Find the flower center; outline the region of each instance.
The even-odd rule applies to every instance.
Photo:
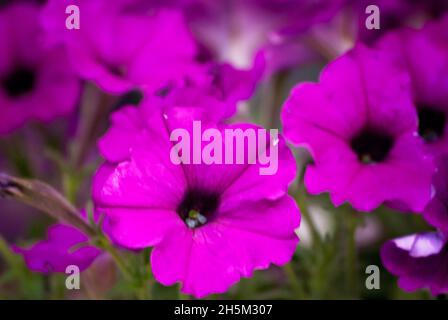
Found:
[[[433,109],[429,107],[423,106],[425,107],[420,108],[418,113],[419,123],[419,135],[427,142],[431,142],[435,141],[441,137],[444,133],[444,129],[446,120],[446,117],[444,113],[438,110]]]
[[[2,81],[2,85],[6,92],[10,97],[17,97],[22,96],[30,92],[33,88],[35,84],[35,74],[32,69],[24,68],[18,68],[6,76]]]
[[[213,192],[196,189],[191,189],[186,191],[181,202],[178,207],[177,210],[178,215],[181,217],[189,228],[194,229],[202,226],[208,222],[213,216],[219,206],[220,198],[218,194]]]
[[[351,147],[354,152],[358,155],[358,159],[363,163],[368,164],[381,162],[385,160],[393,146],[393,138],[389,135],[376,132],[370,129],[365,129],[359,134],[354,137],[351,141]]]

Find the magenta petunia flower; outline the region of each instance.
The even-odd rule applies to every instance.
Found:
[[[443,39],[443,30],[448,29],[448,15],[445,19],[430,23],[421,30],[404,29],[387,35],[379,42],[378,46],[386,50],[395,57],[397,63],[407,69],[411,77],[413,96],[414,102],[418,111],[419,123],[419,134],[425,140],[428,151],[435,155],[448,154],[448,80],[447,76],[448,68],[448,31]]]
[[[448,293],[448,242],[446,236],[441,233],[429,233],[415,234],[389,241],[381,248],[381,255],[382,261],[387,270],[399,278],[398,284],[404,290],[410,292],[420,289],[426,288],[430,290],[433,295],[445,294]]]
[[[43,16],[43,22],[46,27],[52,44],[62,43],[69,49],[71,62],[83,78],[93,81],[105,91],[115,94],[120,94],[136,88],[153,91],[157,90],[173,81],[178,80],[197,69],[197,49],[196,44],[185,23],[182,13],[175,9],[146,10],[138,4],[142,1],[136,0],[127,0],[113,1],[99,0],[95,1],[87,0],[49,0]],[[67,5],[78,5],[81,17],[79,29],[68,30],[64,26],[68,16],[65,12]]]
[[[239,69],[227,63],[209,63],[204,75],[198,74],[197,78],[203,78],[194,86],[199,87],[203,87],[202,90],[207,96],[213,96],[229,105],[229,112],[223,116],[227,117],[231,116],[236,112],[237,103],[250,99],[254,93],[258,84],[262,81],[264,73],[266,69],[266,62],[265,58],[261,53],[255,56],[252,66],[246,69]]]
[[[436,163],[437,165],[437,171],[433,178],[433,183],[435,191],[435,195],[423,212],[423,217],[433,226],[443,231],[448,234],[448,156],[443,156],[438,158]]]
[[[136,249],[153,246],[151,257],[151,268],[156,280],[165,285],[172,285],[177,282],[182,283],[182,292],[199,297],[214,293],[222,293],[242,277],[251,277],[253,270],[264,269],[271,264],[283,265],[291,259],[299,240],[294,231],[299,225],[299,211],[293,199],[287,195],[288,184],[295,178],[295,165],[294,158],[282,139],[275,142],[278,147],[278,171],[272,175],[259,175],[260,164],[174,164],[169,154],[173,144],[170,140],[170,134],[174,129],[183,128],[192,135],[192,120],[201,120],[202,128],[212,128],[222,133],[227,129],[238,129],[256,128],[250,124],[219,125],[199,108],[191,108],[184,106],[156,110],[155,105],[139,109],[126,108],[115,114],[112,127],[100,143],[101,152],[107,161],[98,171],[94,180],[93,193],[97,209],[106,214],[109,234],[115,242],[125,247]],[[122,140],[133,141],[124,148],[120,146]]]
[[[322,73],[318,84],[306,83],[298,85],[292,92],[284,107],[282,114],[285,135],[292,143],[306,147],[311,153],[315,162],[307,167],[305,175],[305,184],[309,192],[313,194],[329,192],[333,204],[340,205],[346,201],[352,204],[358,210],[369,211],[385,203],[420,212],[430,200],[431,192],[431,178],[434,170],[433,161],[424,154],[422,141],[417,137],[417,114],[412,102],[407,74],[395,66],[384,52],[370,50],[363,46],[359,46],[331,63]]]
[[[76,265],[82,271],[88,268],[102,252],[97,248],[89,245],[89,238],[76,228],[68,225],[60,224],[56,224],[49,227],[47,231],[48,235],[46,240],[40,241],[29,248],[25,248],[13,247],[15,252],[22,255],[29,269],[36,272],[47,273],[56,272],[65,273],[67,266]]]
[[[73,111],[78,101],[80,90],[80,82],[68,62],[65,51],[60,48],[49,49],[42,43],[43,31],[39,22],[39,17],[41,10],[38,6],[31,3],[24,2],[22,3],[12,4],[0,9],[0,111],[2,115],[2,120],[0,124],[0,134],[6,134],[21,126],[30,120],[35,120],[47,122],[57,117],[65,115]]]

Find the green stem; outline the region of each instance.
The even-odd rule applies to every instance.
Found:
[[[73,172],[65,172],[64,171],[62,181],[63,179],[63,184],[64,194],[68,200],[72,203],[76,203],[77,196],[79,185],[79,177],[71,173]]]
[[[308,201],[306,192],[304,189],[299,187],[297,193],[296,200],[300,209],[301,214],[308,225],[309,226],[313,242],[313,246],[314,245],[319,248],[323,246],[323,240],[314,221],[311,216],[309,212]]]
[[[346,213],[346,218],[344,219],[346,222],[346,269],[345,267],[346,273],[347,286],[350,294],[354,297],[358,297],[359,293],[358,288],[359,281],[358,268],[356,240],[356,230],[358,222],[357,219],[357,214],[350,206]]]
[[[102,233],[94,243],[98,247],[106,251],[110,254],[126,281],[128,281],[136,289],[136,297],[141,300],[147,300],[152,299],[152,278],[149,263],[149,249],[147,249],[139,256],[143,256],[144,262],[142,263],[141,258],[137,259],[136,267],[132,268],[128,263],[126,263],[122,256],[107,238]]]
[[[83,95],[80,110],[81,108],[80,116],[82,120],[75,138],[72,145],[71,164],[74,168],[82,168],[90,150],[100,133],[101,124],[108,118],[104,116],[107,115],[114,104],[116,99],[115,97],[104,93],[94,85],[87,82]]]
[[[137,291],[137,297],[142,300],[148,300],[152,299],[152,291],[153,281],[152,274],[149,261],[150,261],[150,256],[151,250],[148,248],[143,251],[138,260],[139,279]]]
[[[141,300],[151,300],[152,298],[152,289],[151,280],[149,279],[143,279],[139,287],[137,289],[137,298]]]
[[[123,275],[126,279],[131,281],[135,278],[132,272],[124,261],[120,254],[119,254],[114,246],[104,237],[101,237],[98,243],[98,246],[108,252],[112,257]]]
[[[0,236],[0,256],[2,256],[7,264],[11,267],[14,267],[15,263],[15,261],[14,256],[5,240]]]
[[[270,113],[269,120],[266,122],[269,124],[269,128],[278,128],[278,124],[275,119],[279,119],[280,111],[283,104],[284,94],[284,89],[286,85],[288,77],[288,72],[283,71],[280,72],[274,77],[272,87],[273,85],[273,95],[274,95],[272,99],[273,101]]]
[[[305,295],[304,291],[296,274],[292,266],[292,263],[289,263],[282,267],[287,277],[288,281],[292,288],[297,298],[297,299],[301,299],[305,297]]]

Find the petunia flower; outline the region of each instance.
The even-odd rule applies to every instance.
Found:
[[[433,295],[445,294],[448,293],[448,242],[446,237],[443,233],[435,232],[429,233],[415,234],[389,241],[381,248],[381,256],[383,264],[388,271],[399,278],[398,284],[404,291],[411,292],[420,289],[426,288],[430,290]]]
[[[39,21],[40,7],[30,2],[20,2],[0,8],[0,110],[2,117],[0,124],[0,134],[6,134],[11,132],[31,120],[47,122],[70,113],[76,106],[79,98],[80,88],[79,80],[68,62],[65,51],[61,48],[48,49],[42,42],[44,34]]]
[[[179,105],[194,107],[199,107],[208,112],[218,121],[229,118],[235,114],[240,103],[250,99],[253,95],[258,85],[262,80],[265,69],[265,60],[263,55],[257,55],[253,65],[247,69],[239,69],[227,63],[218,63],[211,61],[204,63],[203,70],[183,79],[183,80],[166,87],[161,90],[159,95],[164,97],[165,101],[164,104],[168,106]]]
[[[448,29],[448,15],[440,21],[428,23],[422,30],[404,29],[389,34],[379,41],[378,47],[388,51],[396,59],[396,63],[401,65],[407,70],[411,77],[413,97],[415,105],[418,111],[419,123],[419,134],[425,140],[428,151],[435,155],[448,154],[448,79],[448,31],[443,39],[444,30]]]
[[[65,273],[68,266],[73,265],[77,266],[81,272],[89,267],[101,253],[101,250],[89,244],[89,238],[77,229],[69,225],[61,224],[56,224],[49,227],[47,231],[47,239],[38,242],[28,248],[13,247],[15,252],[22,255],[28,268],[33,271],[47,274],[52,272]]]
[[[88,0],[49,0],[43,15],[43,22],[49,35],[49,45],[63,44],[69,49],[71,62],[82,77],[95,82],[102,89],[113,94],[121,94],[137,88],[153,92],[197,69],[196,61],[198,52],[196,43],[188,29],[181,12],[176,9],[145,10],[137,5],[142,1],[136,0],[124,0],[114,1],[98,0],[94,1]],[[80,24],[79,29],[66,29],[65,25],[68,15],[64,11],[68,5],[78,5],[80,13]]]
[[[214,96],[219,100],[229,105],[229,112],[223,117],[230,117],[235,113],[238,103],[250,99],[253,95],[258,85],[262,81],[266,66],[266,60],[264,55],[259,54],[255,56],[253,63],[250,67],[245,69],[237,68],[228,63],[219,63],[209,62],[204,76],[198,75],[203,78],[194,86],[203,88],[203,95]]]
[[[330,63],[321,74],[319,83],[303,83],[294,88],[282,111],[282,121],[286,138],[294,144],[303,146],[311,152],[315,162],[307,167],[304,180],[307,190],[313,194],[329,192],[333,203],[338,206],[347,201],[357,210],[370,211],[385,203],[415,211],[422,211],[431,198],[431,179],[434,169],[433,161],[424,153],[422,141],[417,136],[417,114],[413,106],[408,75],[401,69],[395,66],[385,53],[368,49],[361,45]]]
[[[83,232],[77,228],[71,225],[63,223],[57,223],[48,227],[47,232],[47,238],[38,242],[27,248],[16,246],[11,247],[18,254],[22,255],[28,268],[33,271],[47,274],[55,272],[60,273],[65,273],[68,266],[73,265],[77,266],[80,271],[84,271],[102,254],[101,250],[91,245],[89,237]],[[87,210],[81,210],[80,215],[83,219],[87,221]],[[99,212],[95,212],[93,217],[97,223],[100,217]]]
[[[259,175],[260,164],[174,164],[169,156],[174,143],[170,141],[170,133],[175,129],[184,128],[192,136],[192,120],[201,120],[202,128],[212,128],[223,134],[225,129],[235,129],[258,128],[250,124],[220,125],[201,108],[193,108],[184,106],[159,109],[144,104],[141,109],[126,108],[116,113],[110,130],[100,143],[100,149],[107,162],[98,170],[94,180],[93,193],[95,204],[99,212],[105,213],[108,232],[117,244],[132,249],[153,247],[151,255],[151,269],[156,280],[165,285],[182,284],[182,292],[199,297],[214,293],[223,293],[242,277],[250,277],[254,270],[265,269],[271,264],[283,265],[291,259],[299,240],[294,231],[299,225],[299,211],[293,199],[287,195],[288,184],[295,178],[295,165],[294,158],[282,139],[275,142],[278,146],[278,171],[273,175]],[[125,148],[120,145],[123,140],[132,141]]]
[[[432,200],[427,206],[423,212],[423,216],[428,223],[442,231],[448,234],[448,156],[443,156],[438,158],[436,163],[437,165],[437,171],[433,178],[433,185],[435,190],[435,194]]]

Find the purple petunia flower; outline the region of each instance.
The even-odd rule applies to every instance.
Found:
[[[65,51],[60,48],[48,49],[43,43],[43,31],[39,22],[39,17],[41,10],[38,6],[31,3],[24,2],[10,5],[0,9],[0,110],[2,117],[0,124],[0,134],[6,134],[21,126],[29,120],[50,121],[57,117],[66,115],[74,109],[78,101],[80,90],[80,82],[67,60]]]
[[[48,234],[47,239],[39,242],[28,248],[13,247],[14,251],[23,256],[29,269],[36,272],[47,273],[56,272],[65,273],[68,265],[76,265],[82,271],[88,268],[102,252],[97,248],[89,245],[89,238],[76,228],[68,225],[60,224],[56,224],[49,227],[47,232]]]
[[[430,23],[421,30],[404,29],[387,35],[377,45],[393,55],[397,64],[403,65],[408,71],[411,77],[413,96],[414,102],[418,111],[419,121],[419,134],[425,140],[428,151],[435,155],[448,154],[448,80],[446,76],[448,72],[448,31],[443,39],[443,31],[448,29],[448,15],[440,21]]]
[[[115,242],[125,247],[136,249],[153,246],[151,257],[151,268],[156,280],[167,286],[181,281],[182,292],[199,297],[214,293],[222,293],[242,277],[250,277],[254,270],[267,268],[271,263],[282,265],[290,260],[299,241],[294,231],[299,225],[299,211],[293,199],[286,194],[288,186],[295,176],[295,165],[294,158],[282,139],[278,143],[278,172],[270,176],[263,176],[258,173],[259,165],[237,164],[188,164],[174,165],[170,158],[170,151],[173,145],[169,135],[175,128],[185,128],[191,134],[192,120],[201,120],[203,128],[213,128],[217,130],[255,128],[250,124],[230,125],[216,125],[216,120],[202,108],[194,108],[187,106],[176,106],[161,109],[156,106],[142,104],[141,109],[126,108],[116,113],[111,129],[100,142],[101,152],[107,161],[98,171],[94,180],[93,193],[97,210],[106,214],[109,233]]]
[[[438,158],[436,163],[437,165],[437,171],[433,178],[433,183],[435,190],[435,194],[433,198],[423,212],[423,216],[431,225],[448,234],[448,156],[443,156]]]
[[[382,261],[387,270],[399,278],[398,284],[404,290],[410,292],[427,287],[433,295],[444,294],[448,293],[448,242],[446,236],[441,233],[429,233],[415,234],[389,241],[381,248],[381,255]]]
[[[229,113],[225,114],[224,117],[228,117],[233,115],[239,102],[247,100],[252,97],[259,83],[262,79],[266,68],[266,62],[265,58],[262,54],[258,54],[254,59],[252,66],[246,69],[239,69],[227,63],[209,63],[209,64],[204,75],[198,75],[203,79],[194,85],[197,87],[202,87],[203,95],[213,96],[229,105]],[[203,105],[203,107],[208,107]]]
[[[431,197],[431,179],[434,169],[433,161],[424,154],[422,141],[417,137],[417,114],[412,102],[407,74],[395,66],[386,54],[359,46],[358,47],[334,61],[323,71],[318,84],[308,83],[298,85],[292,92],[284,107],[282,118],[285,136],[294,144],[304,146],[312,153],[315,163],[307,167],[305,175],[305,184],[309,192],[313,194],[329,192],[333,204],[339,205],[348,200],[357,210],[369,211],[386,202],[401,207],[416,211],[422,211]]]
[[[43,19],[52,44],[63,43],[70,52],[71,62],[82,77],[93,81],[105,91],[115,94],[121,94],[137,87],[144,90],[155,91],[174,81],[181,79],[187,74],[196,71],[198,67],[196,61],[198,52],[196,44],[185,23],[182,13],[175,9],[145,10],[138,5],[140,1],[136,0],[126,0],[114,1],[98,0],[94,1],[88,0],[50,0],[47,5]],[[78,5],[81,17],[79,29],[70,30],[63,27],[68,16],[64,9],[69,5]]]

